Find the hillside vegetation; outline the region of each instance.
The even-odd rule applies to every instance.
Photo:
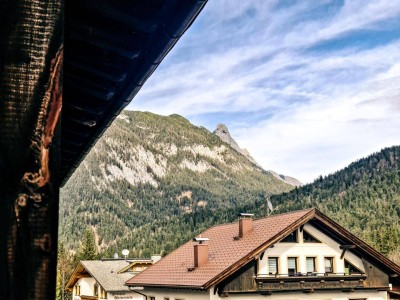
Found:
[[[287,193],[272,196],[271,200],[277,208],[277,212],[281,212],[312,207],[316,207],[358,236],[384,253],[393,255],[399,252],[400,241],[399,237],[400,231],[400,146],[394,146],[357,161],[331,175],[319,178],[314,182],[295,189]]]
[[[79,238],[87,228],[92,228],[95,233],[97,247],[109,254],[127,247],[133,256],[147,256],[153,253],[165,253],[171,251],[200,231],[214,224],[233,220],[241,210],[257,210],[257,206],[268,196],[291,190],[293,187],[276,178],[270,173],[265,171],[203,127],[196,127],[179,115],[173,115],[166,117],[149,113],[125,111],[120,115],[87,156],[61,191],[60,238],[67,248],[76,250],[79,246]]]

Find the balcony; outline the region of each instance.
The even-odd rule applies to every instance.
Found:
[[[293,290],[306,292],[312,292],[315,290],[323,290],[340,289],[344,291],[351,291],[355,289],[364,287],[364,280],[368,277],[363,273],[352,274],[338,273],[318,273],[312,272],[310,273],[280,274],[260,274],[255,277],[255,280],[257,284],[257,289],[261,291],[272,292]]]

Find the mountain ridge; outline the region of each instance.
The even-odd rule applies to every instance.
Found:
[[[321,176],[311,183],[279,195],[271,195],[271,201],[275,206],[277,212],[281,212],[312,207],[318,208],[340,224],[387,255],[400,255],[400,146],[392,146],[355,161],[344,168],[326,176]]]
[[[229,218],[227,211],[251,206],[257,199],[262,200],[267,196],[289,190],[293,187],[278,179],[247,159],[205,128],[192,125],[188,120],[179,115],[161,116],[146,112],[135,112],[123,111],[93,148],[61,191],[60,238],[67,247],[76,248],[80,241],[71,241],[71,236],[78,236],[88,227],[94,228],[98,242],[97,246],[103,250],[121,247],[130,248],[134,253],[141,254],[144,249],[153,249],[158,252],[168,252],[196,231],[200,230],[214,222],[223,222]],[[181,236],[174,236],[174,225],[182,231]],[[215,218],[209,216],[220,216]]]
[[[236,151],[241,154],[245,157],[251,162],[260,168],[262,168],[260,164],[252,157],[248,150],[240,147],[239,145],[231,135],[228,128],[225,124],[219,123],[216,127],[216,129],[212,132],[216,135],[221,138],[221,140],[225,142],[229,145]],[[286,183],[296,187],[303,185],[300,181],[293,177],[280,174],[272,170],[268,170],[274,177],[285,182]]]

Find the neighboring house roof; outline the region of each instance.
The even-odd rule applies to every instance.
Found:
[[[186,243],[149,268],[126,282],[129,286],[175,287],[180,288],[208,289],[214,286],[254,259],[264,251],[300,226],[310,221],[321,230],[335,234],[343,244],[353,244],[357,247],[356,251],[376,262],[383,265],[389,273],[400,274],[400,267],[389,260],[377,251],[356,237],[316,209],[307,209],[305,210],[270,216],[262,219],[254,220],[252,233],[240,239],[235,239],[238,235],[238,223],[225,224],[212,227],[202,233],[201,236],[209,239],[208,246],[208,262],[205,266],[193,269],[194,265],[193,259],[194,255],[194,249],[192,240]]]
[[[153,260],[151,259],[138,259],[132,262],[128,265],[120,270],[119,271],[118,273],[123,273],[131,269],[137,265],[144,265],[149,266],[153,264]]]
[[[74,272],[67,284],[67,289],[71,290],[75,284],[80,278],[80,274],[84,273],[85,271],[98,282],[101,287],[108,292],[125,291],[129,291],[128,287],[124,283],[134,275],[130,272],[119,273],[120,270],[125,268],[131,264],[131,261],[121,260],[93,260],[91,261],[81,261],[77,267]]]

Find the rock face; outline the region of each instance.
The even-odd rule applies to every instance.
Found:
[[[152,249],[150,253],[168,251],[192,237],[193,232],[213,225],[217,222],[226,222],[225,216],[231,215],[235,217],[236,213],[223,213],[229,210],[240,209],[240,205],[252,205],[257,201],[263,201],[264,196],[290,191],[293,187],[278,179],[249,160],[248,156],[243,155],[203,127],[196,127],[180,115],[162,116],[150,113],[123,111],[93,148],[62,190],[60,209],[60,237],[66,246],[77,247],[76,237],[81,235],[86,226],[92,226],[99,235],[99,247],[104,250],[114,246],[127,247],[134,244],[138,251],[145,249]],[[180,226],[178,239],[176,226]]]
[[[247,149],[240,148],[240,147],[236,141],[232,138],[226,125],[219,123],[213,133],[216,135],[223,141],[229,145],[235,150],[239,153],[243,155],[245,157],[252,163],[260,168],[262,168],[255,160],[250,154]],[[284,182],[293,186],[302,186],[302,183],[298,180],[292,177],[280,174],[274,171],[270,170],[268,172],[270,173],[276,178],[283,181]]]
[[[261,167],[250,154],[247,149],[242,149],[232,137],[230,134],[228,129],[226,125],[219,123],[213,133],[218,136],[221,140],[228,144],[235,150],[239,153],[246,157],[249,161],[256,165],[256,166]]]
[[[283,175],[271,170],[268,170],[272,175],[278,179],[282,180],[283,181],[286,183],[290,184],[290,185],[298,187],[303,185],[300,181],[295,178],[289,176]]]

